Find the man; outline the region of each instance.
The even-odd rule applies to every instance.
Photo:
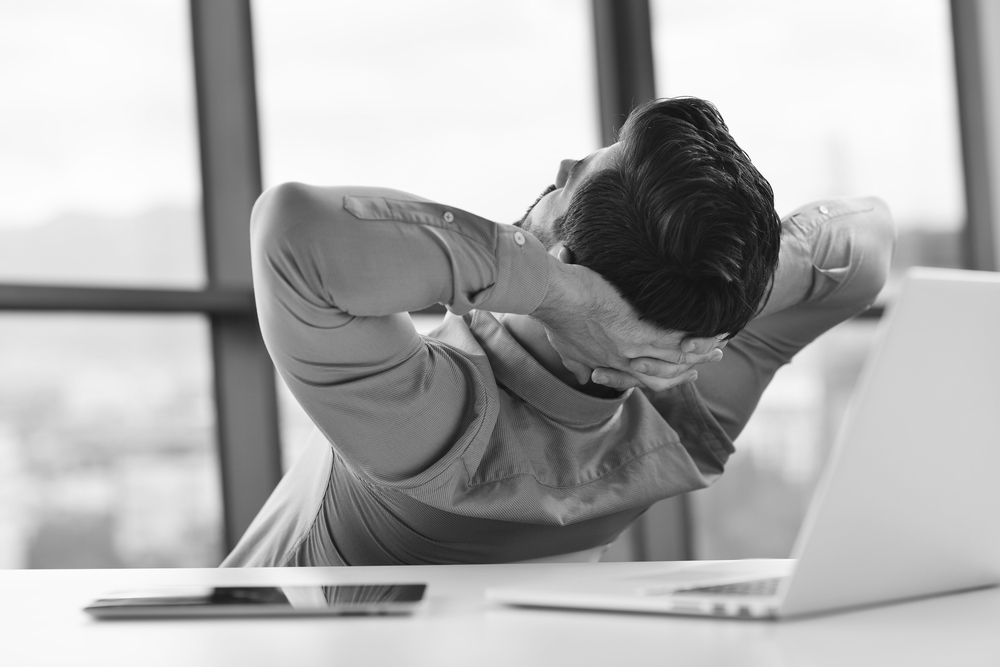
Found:
[[[871,305],[887,274],[895,234],[885,205],[875,199],[837,200],[805,207],[779,222],[770,187],[735,143],[714,106],[695,98],[646,103],[631,114],[617,143],[578,161],[564,161],[555,182],[513,228],[401,192],[370,188],[322,188],[289,183],[262,194],[252,220],[255,291],[263,335],[280,375],[317,426],[303,455],[284,478],[224,566],[354,565],[506,562],[532,560],[592,560],[655,501],[710,485],[722,472],[736,438],[776,369],[822,332]],[[418,337],[406,313],[436,303],[446,304],[451,313],[429,337]]]

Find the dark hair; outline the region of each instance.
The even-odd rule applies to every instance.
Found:
[[[647,322],[700,336],[734,335],[745,327],[767,299],[777,266],[780,242],[780,221],[775,211],[771,187],[732,138],[718,110],[711,103],[693,97],[649,101],[633,110],[620,133],[621,152],[612,168],[597,172],[579,187],[556,231],[577,262],[599,273],[614,286]]]

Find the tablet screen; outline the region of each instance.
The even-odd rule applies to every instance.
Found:
[[[138,591],[118,594],[97,600],[84,610],[98,618],[119,618],[184,616],[324,615],[379,614],[409,613],[418,608],[423,600],[426,588],[425,584],[352,584],[347,585],[266,587],[262,586],[220,587],[182,587],[152,591]]]

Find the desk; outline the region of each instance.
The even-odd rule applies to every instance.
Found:
[[[789,666],[845,666],[1000,665],[1000,589],[991,589],[804,620],[769,622],[506,608],[486,604],[482,593],[487,586],[614,574],[649,574],[677,567],[674,563],[609,563],[236,570],[196,569],[160,570],[0,571],[0,663],[5,667],[44,665],[99,665],[103,667],[265,665],[308,667],[314,665],[528,667],[652,665]],[[231,585],[307,583],[422,581],[429,585],[429,607],[414,617],[95,621],[80,610],[89,600],[114,590],[172,585]]]

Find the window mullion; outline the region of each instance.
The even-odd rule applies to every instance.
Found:
[[[251,209],[261,190],[261,178],[249,0],[191,1],[191,12],[203,188],[204,222],[209,288],[252,290],[248,228]],[[273,365],[263,345],[255,315],[211,314],[218,436],[227,546],[233,547],[281,477],[280,453]]]

